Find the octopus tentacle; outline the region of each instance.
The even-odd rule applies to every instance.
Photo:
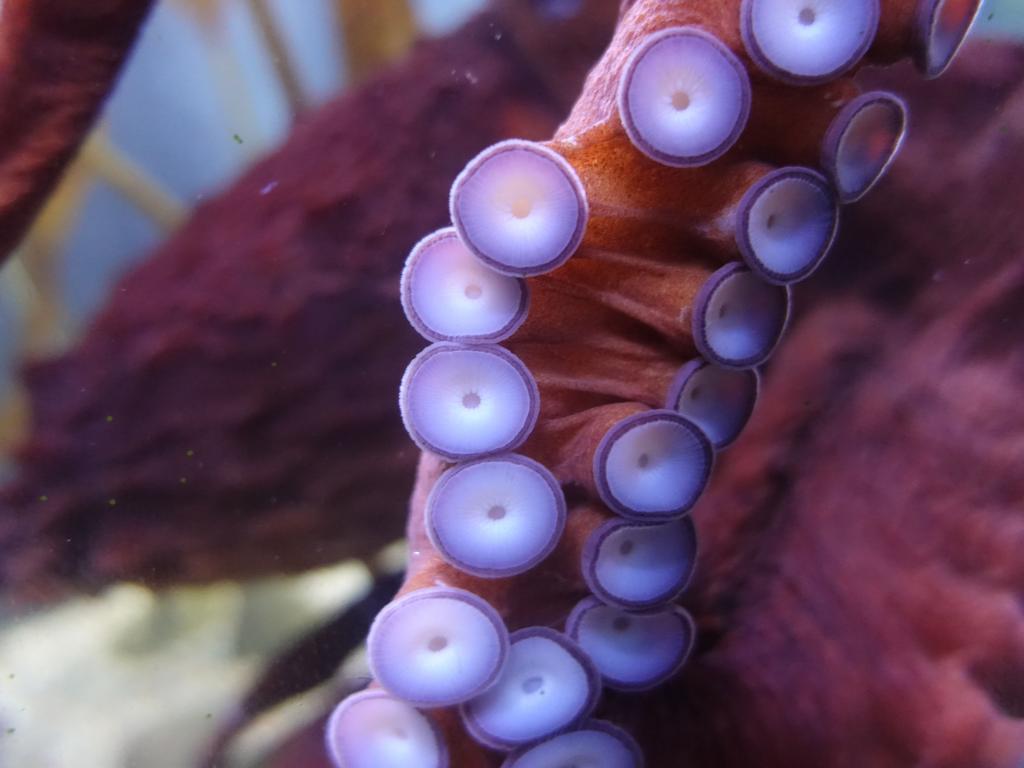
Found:
[[[907,109],[903,101],[896,95],[884,92],[871,92],[859,96],[848,103],[837,115],[829,127],[822,144],[822,168],[834,186],[840,202],[845,203],[856,202],[869,192],[885,173],[897,155],[905,137],[907,126]]]
[[[472,160],[453,186],[449,205],[455,230],[443,234],[453,250],[460,246],[494,274],[473,284],[484,291],[510,278],[503,316],[478,337],[464,330],[476,322],[465,309],[419,293],[435,283],[414,276],[436,239],[416,247],[402,285],[408,315],[425,337],[463,342],[431,346],[412,363],[403,382],[400,405],[411,436],[425,451],[412,504],[410,570],[402,596],[382,613],[370,637],[371,664],[383,689],[423,708],[460,706],[438,714],[458,765],[494,764],[466,736],[489,750],[516,751],[506,766],[539,766],[612,737],[621,748],[613,765],[639,766],[643,759],[622,735],[583,723],[597,704],[600,685],[628,692],[656,688],[675,674],[692,650],[697,629],[675,600],[692,576],[698,542],[688,513],[706,487],[717,451],[737,439],[757,400],[759,367],[773,353],[789,321],[791,284],[808,276],[827,255],[839,224],[839,205],[862,197],[891,164],[903,141],[907,115],[898,97],[878,93],[861,96],[845,76],[863,63],[915,56],[927,75],[939,72],[957,50],[979,3],[924,0],[733,0],[714,2],[627,2],[611,46],[590,76],[572,114],[549,143],[502,142]],[[791,137],[768,128],[786,104],[804,120]],[[465,622],[423,606],[439,598],[476,614]],[[416,307],[443,308],[437,315],[448,330],[437,334]],[[464,654],[471,671],[453,671],[445,654]],[[544,606],[524,603],[543,588]],[[528,290],[529,316],[517,315]],[[440,748],[432,767],[445,765]]]
[[[568,636],[545,627],[528,627],[512,634],[508,661],[500,678],[491,689],[463,705],[461,712],[468,733],[484,746],[499,750],[507,750],[532,743],[571,728],[589,716],[597,703],[600,690],[600,676],[589,656]]]
[[[333,762],[353,768],[373,768],[402,765],[411,768],[431,768],[448,763],[447,749],[438,727],[430,718],[407,703],[385,692],[375,690],[357,693],[347,698],[332,714],[326,728],[326,743]]]
[[[509,640],[506,628],[493,608],[475,594],[462,590],[439,587],[415,591],[393,602],[379,614],[372,627],[367,641],[370,666],[375,678],[386,690],[408,702],[424,707],[450,706],[470,699],[493,685],[499,678],[509,653]]]
[[[607,520],[588,535],[581,559],[584,578],[590,591],[607,604],[635,610],[647,609],[673,601],[687,586],[693,574],[697,558],[697,539],[692,521],[686,517],[662,523],[637,523],[620,519]]]
[[[760,392],[760,375],[756,368],[732,370],[710,364],[700,357],[686,363],[679,369],[667,394],[665,407],[679,412],[698,425],[707,435],[716,451],[721,451],[737,439],[753,412]]]
[[[425,338],[431,341],[471,344],[503,341],[514,333],[526,319],[529,305],[529,291],[524,280],[497,273],[478,262],[461,242],[453,228],[445,228],[426,237],[415,246],[407,260],[401,278],[401,298],[405,314],[411,325]]]
[[[737,245],[747,265],[765,281],[777,284],[788,284],[807,278],[827,256],[839,225],[838,197],[823,175],[809,168],[787,167],[769,173],[748,189],[739,205],[737,235]]]
[[[537,418],[539,400],[535,383],[530,373],[518,358],[501,348],[492,345],[470,346],[435,344],[416,357],[403,376],[400,398],[403,419],[410,434],[420,447],[452,460],[477,457],[513,450],[519,446],[532,430]]]
[[[671,677],[682,667],[692,650],[695,633],[693,620],[681,607],[674,606],[638,613],[607,605],[594,597],[588,597],[575,606],[566,622],[566,633],[575,640],[594,662],[601,674],[605,686],[618,690],[638,692],[652,689]]]
[[[530,569],[549,556],[564,532],[566,512],[565,497],[555,477],[542,465],[523,456],[507,454],[499,457],[461,464],[447,471],[433,488],[426,505],[426,527],[431,542],[443,558],[462,571],[485,578],[512,576]]]
[[[501,768],[542,768],[546,766],[563,764],[573,760],[583,764],[602,765],[608,768],[629,768],[642,762],[642,754],[634,739],[622,729],[608,722],[593,719],[578,729],[555,737],[534,747],[525,749],[509,756]]]
[[[706,359],[726,368],[744,369],[760,365],[768,359],[781,339],[789,318],[790,310],[790,292],[787,286],[768,283],[752,270],[738,262],[733,262],[711,274],[695,298],[692,313],[696,348]],[[793,250],[803,251],[802,247],[793,246]]]

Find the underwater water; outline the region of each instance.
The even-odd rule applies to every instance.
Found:
[[[363,645],[369,621],[397,590],[452,584],[484,595],[512,628],[563,625],[573,603],[572,633],[611,690],[595,711],[638,742],[651,767],[748,765],[762,744],[764,765],[861,765],[1000,768],[1024,762],[1024,575],[1019,556],[1024,520],[1021,328],[1024,324],[1024,1],[984,0],[962,54],[941,78],[924,81],[912,66],[892,8],[914,3],[885,0],[872,60],[896,63],[809,84],[767,64],[776,27],[766,23],[761,55],[736,34],[721,57],[707,40],[666,37],[682,59],[631,58],[633,92],[584,81],[615,30],[619,0],[174,0],[97,7],[31,1],[0,4],[5,132],[0,130],[0,235],[6,237],[0,275],[0,765],[16,768],[327,768],[326,716],[375,672],[393,692],[405,681]],[[452,766],[490,766],[560,729],[504,742],[501,702],[486,712],[479,685],[472,740],[447,708],[404,758],[384,751],[350,765],[431,765],[428,745],[448,742]],[[536,460],[448,491],[467,507],[441,522],[441,491],[426,501],[442,470],[511,450]],[[433,378],[412,367],[399,404],[399,382],[410,360],[432,341],[461,345]],[[632,667],[609,636],[661,609],[639,635],[652,673]],[[621,562],[640,541],[657,550],[661,593],[628,571]],[[851,128],[836,116],[858,89],[898,94]],[[529,539],[516,525],[517,494],[556,499]],[[507,345],[516,355],[505,374],[467,353],[480,343]],[[447,251],[417,245],[418,274],[402,265],[420,238],[451,224]],[[692,105],[705,110],[692,148],[673,133]],[[710,708],[704,712],[664,687],[629,693],[670,678]],[[489,166],[480,151],[511,137],[525,139]],[[609,766],[637,764],[618,741],[603,757]],[[579,103],[556,151],[540,149]],[[632,428],[640,408],[674,416]],[[585,125],[589,110],[606,109],[604,129]],[[821,20],[845,6],[813,0]],[[774,177],[775,168],[807,165],[804,175]],[[553,753],[514,765],[558,766]],[[718,86],[748,101],[715,102]],[[665,258],[665,241],[687,257]],[[492,412],[490,392],[510,405]]]

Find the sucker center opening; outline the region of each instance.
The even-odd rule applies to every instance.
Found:
[[[480,298],[483,292],[482,288],[479,285],[471,283],[465,287],[464,294],[467,299],[474,300]]]
[[[673,108],[677,111],[684,111],[691,105],[691,99],[688,93],[682,90],[674,91],[671,97],[671,103]]]
[[[532,676],[522,681],[522,689],[525,694],[532,694],[538,692],[543,687],[544,681],[541,676]]]
[[[442,651],[448,646],[448,640],[444,637],[440,636],[436,636],[431,638],[427,646],[430,651],[436,653]]]
[[[471,392],[464,395],[462,399],[462,405],[468,409],[475,409],[479,407],[481,403],[480,395],[474,392]]]
[[[614,619],[612,623],[613,629],[619,632],[623,632],[629,629],[631,623],[629,617],[621,616]]]
[[[501,520],[506,516],[507,512],[506,508],[502,505],[492,505],[487,512],[488,518],[492,520]]]
[[[515,198],[511,203],[510,208],[512,216],[518,219],[524,219],[531,213],[533,205],[532,200],[525,196]]]
[[[817,15],[814,9],[809,7],[805,7],[799,12],[798,18],[800,23],[805,26],[810,26],[816,21]]]
[[[619,550],[620,554],[624,556],[628,556],[634,550],[635,546],[633,541],[627,539],[620,544]]]
[[[642,453],[637,460],[637,466],[642,469],[647,468],[651,462],[650,456],[646,453]]]

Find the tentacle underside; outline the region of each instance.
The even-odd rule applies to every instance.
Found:
[[[758,395],[758,368],[775,351],[789,319],[790,285],[809,276],[826,256],[839,225],[840,207],[865,195],[896,157],[908,122],[902,100],[889,93],[860,94],[849,76],[864,63],[886,64],[911,56],[928,77],[948,67],[978,9],[976,0],[640,0],[626,5],[612,44],[591,75],[570,117],[550,142],[503,141],[472,160],[451,189],[452,228],[427,236],[413,251],[402,279],[403,304],[415,328],[434,344],[410,363],[399,400],[408,432],[424,451],[411,507],[409,576],[398,598],[380,615],[369,638],[369,660],[381,689],[357,695],[340,705],[327,728],[328,748],[339,767],[399,766],[637,766],[645,743],[605,720],[592,720],[602,687],[616,692],[598,714],[614,716],[623,698],[654,690],[626,705],[642,713],[689,657],[699,632],[676,600],[692,574],[697,544],[688,515],[708,482],[717,453],[738,437]]]

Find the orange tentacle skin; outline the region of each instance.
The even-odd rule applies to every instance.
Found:
[[[906,112],[896,95],[860,94],[851,77],[860,66],[913,58],[927,77],[948,67],[977,11],[976,0],[638,0],[624,4],[616,34],[566,121],[548,143],[502,142],[473,160],[453,186],[447,250],[422,247],[403,279],[403,299],[422,334],[432,341],[459,338],[418,357],[407,371],[399,400],[411,435],[424,450],[411,503],[408,580],[369,636],[370,665],[384,691],[341,706],[328,728],[327,743],[338,766],[638,766],[699,765],[697,746],[680,743],[667,701],[688,696],[679,671],[701,636],[677,603],[695,561],[688,515],[711,476],[716,450],[734,440],[757,394],[757,369],[773,353],[789,319],[790,285],[808,276],[826,255],[838,226],[839,205],[864,195],[893,160],[904,139]],[[659,725],[659,744],[640,733],[630,727],[645,720]],[[496,349],[494,331],[517,327]]]

